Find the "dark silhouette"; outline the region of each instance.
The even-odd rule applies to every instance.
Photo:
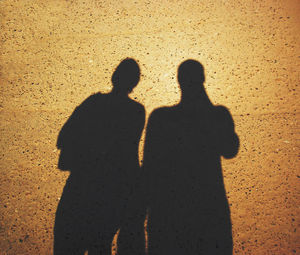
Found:
[[[111,246],[114,234],[120,227],[119,244],[119,254],[142,254],[144,250],[144,228],[143,224],[145,208],[142,208],[141,175],[138,159],[138,149],[140,137],[144,127],[145,115],[144,106],[130,99],[128,95],[140,80],[140,68],[134,59],[124,59],[116,69],[112,77],[113,88],[110,94],[97,93],[91,96],[75,109],[71,116],[64,125],[58,137],[57,146],[61,151],[58,165],[59,169],[70,171],[70,175],[66,183],[56,214],[54,233],[54,254],[84,254],[87,250],[89,255],[94,254],[111,254]]]
[[[144,167],[146,176],[147,200],[149,211],[148,233],[149,237],[149,255],[194,255],[203,254],[207,255],[226,254],[232,254],[232,238],[230,212],[224,188],[220,157],[231,158],[235,156],[239,147],[238,137],[235,133],[233,120],[228,110],[222,106],[215,106],[210,102],[203,85],[205,79],[203,66],[195,60],[187,60],[180,65],[178,71],[178,79],[182,92],[181,102],[173,107],[166,107],[155,110],[151,115],[147,129],[144,158]]]

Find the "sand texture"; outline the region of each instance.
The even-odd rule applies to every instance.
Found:
[[[234,254],[273,255],[300,254],[299,216],[300,212],[299,123],[300,39],[300,1],[286,0],[255,1],[251,0],[151,0],[120,0],[116,1],[78,0],[73,1],[57,0],[1,0],[0,5],[1,24],[0,59],[0,128],[1,132],[0,213],[0,254],[53,254],[53,231],[56,209],[69,173],[58,169],[57,164],[60,151],[55,147],[59,132],[76,107],[92,94],[97,92],[108,93],[111,89],[111,74],[123,58],[130,57],[136,59],[141,67],[141,80],[129,97],[145,106],[147,119],[153,110],[159,107],[176,105],[180,100],[181,92],[176,78],[178,65],[183,61],[191,58],[201,62],[205,69],[206,80],[204,85],[211,101],[215,104],[226,106],[232,115],[240,142],[239,153],[232,159],[222,159],[223,176],[231,213]],[[139,149],[140,163],[143,158],[144,130]]]

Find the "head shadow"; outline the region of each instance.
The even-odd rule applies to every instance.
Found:
[[[195,85],[203,84],[205,81],[204,67],[201,63],[195,60],[189,59],[180,64],[178,68],[178,73],[177,78],[181,88],[183,90],[190,87],[194,84]]]
[[[140,79],[140,69],[138,64],[134,59],[130,58],[126,58],[118,65],[113,74],[111,80],[113,87],[112,92],[117,93],[123,94],[127,94],[131,93],[134,88],[135,87],[136,87]]]

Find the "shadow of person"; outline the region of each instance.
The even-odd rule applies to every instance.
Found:
[[[91,96],[76,108],[61,130],[58,137],[57,146],[61,151],[58,165],[59,169],[70,171],[70,175],[64,188],[56,213],[54,232],[54,254],[84,254],[87,250],[89,255],[94,254],[111,254],[111,245],[114,235],[119,228],[130,229],[128,221],[133,218],[133,214],[140,212],[139,189],[141,173],[138,160],[138,147],[145,120],[145,111],[142,105],[130,99],[128,95],[140,80],[140,68],[134,59],[125,59],[118,66],[112,76],[113,90],[108,94],[97,93]],[[144,246],[143,225],[142,221],[140,228],[139,236],[135,236],[136,240],[141,239],[140,246]],[[137,244],[131,243],[132,247]]]
[[[187,60],[178,67],[178,79],[182,92],[182,97],[180,103],[173,107],[166,107],[155,110],[151,115],[147,129],[144,157],[144,166],[147,191],[147,200],[149,211],[148,233],[149,237],[149,255],[176,254],[182,255],[209,254],[232,254],[232,238],[230,212],[224,187],[220,157],[231,158],[235,156],[239,147],[239,140],[234,130],[233,120],[228,110],[222,106],[215,106],[210,102],[203,85],[205,79],[203,66],[195,60]]]

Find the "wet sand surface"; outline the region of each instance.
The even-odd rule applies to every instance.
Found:
[[[99,91],[105,93],[111,90],[111,75],[120,61],[128,56],[138,60],[142,74],[141,81],[130,96],[145,106],[147,117],[155,108],[177,104],[180,100],[181,93],[176,78],[177,67],[183,61],[190,58],[200,61],[205,68],[206,79],[205,88],[212,102],[228,107],[234,119],[236,131],[240,140],[240,149],[236,157],[230,160],[222,159],[224,180],[231,213],[234,248],[234,254],[296,254],[300,253],[299,240],[299,153],[299,122],[300,18],[300,4],[296,1],[209,1],[166,0],[158,1],[58,1],[22,1],[4,0],[0,2],[1,26],[1,77],[0,125],[1,129],[0,218],[0,254],[52,254],[55,213],[68,175],[57,168],[59,152],[55,147],[58,133],[75,108],[90,95]],[[140,143],[140,162],[143,157],[144,135]]]

